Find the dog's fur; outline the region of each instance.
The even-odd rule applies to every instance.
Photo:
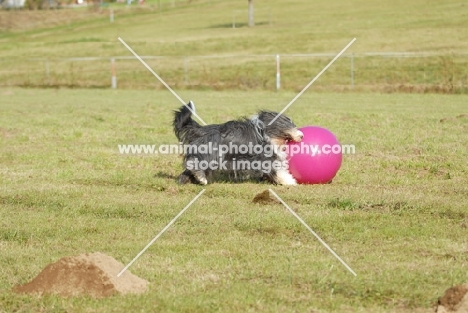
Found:
[[[206,184],[220,178],[225,180],[234,181],[249,179],[263,179],[275,184],[290,185],[295,185],[296,181],[286,168],[273,168],[268,172],[257,169],[235,169],[235,163],[241,160],[251,162],[256,161],[265,162],[287,162],[283,146],[289,141],[301,141],[303,137],[302,133],[286,115],[279,116],[272,125],[268,125],[279,113],[267,111],[261,111],[250,119],[245,118],[220,124],[202,126],[192,119],[192,112],[196,109],[191,101],[186,105],[182,106],[175,114],[173,123],[174,131],[180,143],[184,145],[198,146],[211,144],[215,149],[220,145],[228,145],[237,146],[250,144],[265,146],[270,145],[276,148],[270,157],[263,154],[249,153],[245,154],[228,152],[222,155],[217,150],[210,153],[203,153],[190,151],[184,154],[184,171],[178,178],[179,184],[191,183]],[[221,157],[226,164],[226,169],[209,169],[204,170],[190,166],[196,160],[209,162],[214,161],[219,162]]]

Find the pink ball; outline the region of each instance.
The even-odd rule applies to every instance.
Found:
[[[305,136],[301,142],[288,142],[288,149],[289,170],[298,183],[303,184],[322,184],[329,183],[335,176],[340,168],[342,161],[342,157],[341,146],[332,132],[324,128],[313,126],[299,128]]]

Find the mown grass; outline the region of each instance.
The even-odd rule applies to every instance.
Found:
[[[358,39],[348,52],[355,54],[355,90],[419,92],[467,93],[467,52],[468,34],[465,30],[466,15],[465,4],[458,1],[413,1],[409,3],[401,1],[324,1],[312,2],[304,0],[259,2],[255,4],[257,24],[254,28],[244,27],[247,17],[247,4],[242,1],[194,1],[173,7],[166,1],[162,10],[157,9],[156,2],[149,2],[146,8],[127,9],[125,5],[114,4],[115,22],[109,23],[108,8],[99,13],[90,12],[88,19],[78,10],[80,18],[63,21],[55,26],[39,26],[33,29],[21,29],[21,25],[0,34],[2,43],[0,81],[1,86],[72,87],[110,88],[110,58],[114,56],[132,56],[116,38],[121,37],[140,55],[168,56],[166,59],[151,62],[156,72],[179,88],[196,89],[241,89],[274,90],[276,69],[275,54],[338,53],[353,37]],[[282,61],[282,88],[289,90],[300,89],[315,76],[333,57],[308,58],[283,56]],[[330,91],[346,91],[351,89],[349,55],[333,66],[317,83],[318,87]],[[145,68],[136,61],[117,61],[117,74],[120,88],[150,88]],[[437,55],[419,58],[364,57],[365,52],[429,52]],[[102,61],[63,61],[68,57],[104,57]],[[236,30],[232,28],[233,14],[239,24]],[[10,18],[16,12],[3,12],[1,16]],[[218,57],[214,59],[197,58],[206,55]],[[45,63],[46,58],[50,64],[48,75]],[[251,55],[271,55],[266,57],[255,57]],[[61,12],[53,12],[51,19]],[[46,12],[35,13],[46,16]]]
[[[178,186],[175,179],[181,170],[180,158],[176,155],[126,156],[118,154],[117,144],[158,144],[177,143],[170,127],[172,112],[179,104],[169,93],[160,91],[2,89],[0,109],[0,187],[0,250],[0,311],[11,312],[45,311],[102,312],[154,311],[173,312],[319,311],[326,312],[429,312],[439,296],[449,287],[467,281],[468,249],[467,174],[466,170],[468,117],[466,110],[467,96],[359,94],[306,93],[286,112],[299,125],[320,125],[331,129],[343,143],[356,145],[356,155],[345,155],[342,167],[332,184],[290,187],[248,183],[237,184],[219,183],[206,186],[206,192],[129,270],[150,282],[150,291],[140,296],[113,297],[106,299],[43,297],[16,295],[10,289],[15,285],[29,281],[48,264],[64,256],[101,251],[126,264],[204,187],[192,185]],[[180,96],[196,101],[198,113],[209,123],[221,122],[266,108],[279,111],[296,94],[287,92],[207,92],[184,90]],[[252,204],[253,196],[271,187],[359,274],[355,278],[336,260],[279,204]]]

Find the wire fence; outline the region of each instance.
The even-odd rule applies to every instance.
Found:
[[[174,56],[141,56],[149,66],[169,84],[175,88],[208,89],[230,89],[301,90],[336,54],[322,54],[273,54],[249,55]],[[468,53],[450,54],[391,52],[387,53],[370,52],[356,54],[348,53],[339,58],[314,85],[316,89],[337,91],[356,90],[422,92],[468,93]],[[27,59],[13,58],[0,60],[0,86],[94,88],[124,88],[159,89],[164,88],[140,62],[132,56],[116,56],[110,57],[42,58]]]

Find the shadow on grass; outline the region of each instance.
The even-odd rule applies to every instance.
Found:
[[[160,178],[173,180],[177,180],[178,176],[167,173],[160,171],[155,174],[154,173],[154,178]]]

